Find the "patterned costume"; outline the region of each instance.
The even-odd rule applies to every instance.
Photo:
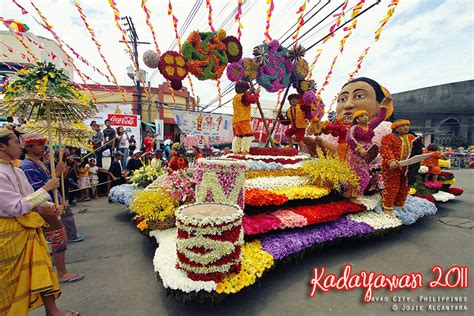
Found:
[[[40,293],[47,295],[53,295],[56,299],[60,293],[59,284],[50,259],[48,247],[41,228],[46,223],[36,211],[40,208],[51,212],[52,204],[46,202],[49,198],[48,193],[42,189],[34,191],[22,171],[14,166],[9,162],[1,160],[0,165],[0,203],[2,207],[0,211],[0,311],[0,315],[27,315],[29,310],[42,306],[43,302]]]
[[[233,153],[238,153],[242,152],[247,153],[250,151],[250,146],[253,139],[253,132],[251,126],[251,109],[250,105],[257,102],[259,97],[259,92],[248,92],[249,86],[246,82],[238,82],[236,85],[236,94],[233,99],[233,126],[234,138],[232,146]]]
[[[393,209],[394,206],[403,207],[407,197],[409,189],[406,173],[407,166],[390,170],[389,167],[390,162],[395,161],[399,161],[407,159],[410,155],[412,148],[412,142],[416,137],[410,134],[400,135],[395,131],[394,132],[383,137],[381,143],[380,153],[382,157],[382,174],[384,185],[384,190],[382,194],[382,205],[384,209],[389,210]],[[406,119],[396,124],[392,124],[392,129],[395,129],[403,123],[410,123]]]
[[[305,111],[303,111],[301,104],[297,104],[292,106],[287,110],[286,115],[288,119],[291,123],[291,127],[285,132],[285,136],[290,137],[295,136],[297,142],[303,141],[305,133],[306,128],[305,115]]]
[[[347,136],[347,140],[349,148],[349,164],[359,177],[359,187],[356,193],[354,191],[353,195],[358,196],[362,196],[370,181],[370,169],[369,165],[359,152],[363,147],[366,151],[372,146],[372,138],[375,136],[374,129],[385,119],[388,108],[381,105],[378,114],[368,123],[366,129],[358,125],[354,125],[351,127]],[[354,115],[354,120],[358,115],[357,111]]]
[[[427,166],[428,168],[428,173],[432,175],[439,175],[441,172],[441,168],[439,164],[439,159],[440,159],[442,155],[440,151],[431,151],[427,148],[423,149],[423,153],[432,153],[432,156],[422,161],[422,165]]]

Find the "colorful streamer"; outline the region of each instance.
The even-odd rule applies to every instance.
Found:
[[[307,0],[304,0],[304,2],[302,6],[297,10],[296,14],[300,14],[300,16],[298,18],[298,23],[296,31],[292,38],[294,41],[295,39],[295,46],[297,45],[298,41],[298,35],[300,30],[304,23],[304,17],[303,19],[304,13],[306,8]]]
[[[127,35],[120,23],[121,19],[121,16],[116,4],[117,3],[113,0],[108,0],[109,4],[109,5],[113,11],[114,15],[115,23],[117,28],[121,33],[123,42],[124,42],[127,48],[127,50],[130,56],[131,61],[134,66],[138,79],[142,85],[144,89],[147,99],[150,100],[150,95],[148,89],[145,89],[146,85],[147,86],[140,73],[139,68],[135,61],[134,57],[132,53],[132,49],[128,40],[127,39]]]
[[[242,32],[243,26],[241,22],[243,0],[238,0],[238,3],[237,12],[234,19],[238,26],[237,31],[238,37],[239,42],[242,34]]]
[[[21,10],[23,15],[28,14],[27,10],[16,2],[16,0],[12,0],[13,3],[18,6]]]
[[[216,83],[217,84],[218,94],[218,107],[219,109],[222,105],[222,97],[220,83],[220,79],[218,79]]]
[[[31,0],[29,1],[37,13],[40,17],[44,24],[40,24],[45,28],[52,34],[56,41],[60,49],[66,57],[68,61],[68,62],[75,70],[85,85],[87,84],[85,79],[91,80],[93,80],[92,79],[81,72],[76,66],[73,60],[65,50],[63,46],[63,43],[54,30],[51,24],[49,24],[47,20],[43,14],[34,4]],[[86,86],[85,87],[85,88],[91,95],[93,99],[94,103],[97,103],[97,99],[93,92]]]
[[[95,45],[99,54],[107,68],[109,73],[112,78],[114,83],[117,87],[117,89],[120,93],[123,101],[127,101],[125,96],[124,91],[120,86],[115,76],[112,71],[110,66],[102,52],[101,46],[95,36],[94,30],[90,26],[87,21],[87,19],[84,13],[82,8],[77,0],[74,0],[74,4],[79,13],[79,14]]]
[[[155,32],[153,26],[151,22],[150,16],[151,12],[146,5],[146,1],[148,0],[142,0],[141,5],[141,6],[144,11],[146,18],[146,22],[152,34],[153,39],[156,51],[159,54],[157,55],[161,55],[161,51],[160,51],[158,46]]]
[[[209,12],[208,15],[208,20],[209,26],[212,32],[215,32],[215,28],[213,26],[212,11],[211,0],[206,0],[206,9],[207,7]]]
[[[340,26],[342,19],[343,16],[344,18],[344,11],[346,8],[348,4],[348,0],[345,0],[345,1],[341,9],[341,13],[334,14],[333,17],[336,17],[336,20],[334,24],[329,28],[330,33],[323,41],[323,43],[327,42],[329,39],[335,36],[334,33],[336,29]]]
[[[364,59],[368,52],[371,47],[370,46],[366,48],[359,57],[356,64],[355,69],[350,73],[349,74],[349,80],[355,79],[354,78],[356,74],[357,74],[361,67],[361,65]]]
[[[319,49],[315,51],[317,52],[317,53],[311,64],[309,68],[309,72],[307,77],[305,78],[307,79],[311,79],[313,70],[319,58],[320,57],[323,50],[324,49]]]
[[[269,33],[270,27],[270,23],[272,15],[274,8],[274,4],[273,0],[267,0],[267,4],[269,4],[269,9],[268,7],[267,14],[266,25],[264,34],[265,38],[265,42],[267,43],[272,40],[272,39]]]

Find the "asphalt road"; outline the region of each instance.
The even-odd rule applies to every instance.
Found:
[[[374,240],[345,244],[307,255],[299,261],[278,266],[263,277],[259,285],[254,286],[228,298],[218,305],[179,302],[168,296],[157,280],[152,265],[155,246],[135,229],[125,208],[115,204],[109,204],[105,198],[81,204],[74,208],[77,226],[87,239],[83,242],[70,244],[67,253],[68,270],[85,273],[86,278],[79,283],[62,285],[63,294],[58,302],[62,308],[79,310],[82,315],[289,315],[360,315],[429,314],[444,315],[450,313],[442,311],[429,311],[428,308],[441,308],[452,305],[465,305],[468,311],[454,314],[469,315],[474,309],[473,278],[474,270],[469,275],[469,289],[430,289],[425,285],[436,276],[431,272],[432,266],[439,265],[446,269],[456,265],[474,267],[474,214],[472,206],[474,199],[473,170],[454,171],[458,182],[457,186],[465,189],[465,193],[455,201],[440,205],[438,213],[401,230]],[[311,289],[309,281],[313,276],[314,267],[326,266],[326,270],[339,276],[346,262],[352,264],[354,273],[363,270],[389,275],[416,272],[423,273],[425,287],[417,290],[399,290],[391,293],[385,290],[375,290],[375,297],[388,302],[374,302],[368,305],[362,302],[363,290],[319,292],[311,299],[309,295]],[[430,300],[453,300],[460,297],[461,302],[420,302],[423,296]],[[424,310],[420,312],[404,312],[407,306]],[[33,315],[43,315],[43,310],[39,309]],[[82,209],[87,209],[87,213],[78,213]]]

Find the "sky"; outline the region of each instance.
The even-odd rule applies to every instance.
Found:
[[[469,0],[400,0],[393,17],[384,28],[379,41],[374,42],[374,33],[387,11],[390,0],[382,0],[379,4],[359,17],[357,27],[345,44],[343,53],[339,56],[328,85],[321,95],[326,104],[330,104],[354,68],[358,57],[366,47],[371,46],[358,75],[374,79],[394,93],[447,83],[474,79],[474,19],[473,2]],[[123,43],[119,43],[121,34],[115,25],[113,12],[107,0],[77,0],[83,8],[89,24],[93,28],[107,60],[121,85],[133,85],[132,81],[128,78],[126,68],[132,64]],[[74,5],[72,0],[30,0],[40,9],[61,38],[95,66],[106,73],[106,69]],[[243,8],[244,14],[241,20],[243,27],[241,40],[244,50],[244,57],[251,57],[252,47],[263,43],[268,5],[266,0],[245,0]],[[328,0],[308,0],[306,12],[316,5],[299,33],[310,32],[298,42],[307,48],[326,35],[335,18],[331,17],[314,27],[323,18],[343,1],[332,1],[312,19],[308,20],[310,15],[320,9]],[[146,3],[151,12],[151,21],[156,32],[159,49],[164,52],[170,48],[175,38],[171,18],[168,14],[168,0],[147,0]],[[192,30],[209,31],[208,14],[204,0],[171,0],[173,11],[178,20],[178,30],[182,29],[184,23],[195,3],[199,4],[199,9],[182,37],[183,43]],[[322,84],[338,51],[339,43],[344,34],[342,28],[328,41],[317,45],[306,53],[307,62],[311,62],[319,49],[323,50],[313,72],[313,78],[319,88]],[[270,36],[279,40],[297,21],[297,9],[305,0],[274,0],[275,6],[270,24]],[[17,19],[28,25],[32,33],[52,39],[51,34],[40,26],[32,17],[39,19],[29,0],[15,0],[30,13],[22,16],[21,10],[10,0],[0,0],[0,15],[6,19]],[[140,40],[153,43],[153,38],[145,20],[145,15],[140,5],[142,0],[115,0],[120,14],[132,17]],[[237,8],[237,0],[212,0],[213,24],[216,29],[223,26],[228,35],[237,35],[237,25],[234,21],[232,12]],[[195,94],[199,96],[201,105],[205,106],[219,96],[215,81],[200,81],[192,76]],[[148,68],[142,62],[141,67],[146,70],[152,87],[158,86],[164,80],[159,72]],[[76,60],[78,67],[96,81],[104,84],[108,82],[86,65]],[[277,93],[263,93],[262,98],[277,101]],[[139,46],[140,55],[155,46],[151,44]],[[220,108],[217,112],[232,113],[230,103]],[[222,91],[230,84],[224,73],[221,82]],[[347,11],[359,1],[349,0]],[[223,103],[234,96],[230,93],[222,98]],[[377,1],[366,0],[365,9]],[[217,102],[209,106],[208,110],[217,108]],[[342,21],[350,18],[349,10]],[[187,80],[182,83],[189,88]],[[2,44],[0,52],[6,50]]]

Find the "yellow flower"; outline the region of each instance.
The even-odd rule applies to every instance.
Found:
[[[148,225],[146,221],[144,220],[140,222],[137,226],[137,228],[141,231],[142,231],[147,228],[148,228]]]
[[[174,216],[175,209],[179,204],[177,200],[173,198],[170,194],[162,190],[157,190],[155,191],[145,191],[137,193],[130,207],[131,212],[135,213],[139,216],[144,218],[148,221],[165,221]]]
[[[330,189],[320,187],[311,185],[303,186],[276,190],[270,190],[270,192],[277,194],[285,195],[289,200],[306,199],[317,199],[327,195],[330,193]]]

